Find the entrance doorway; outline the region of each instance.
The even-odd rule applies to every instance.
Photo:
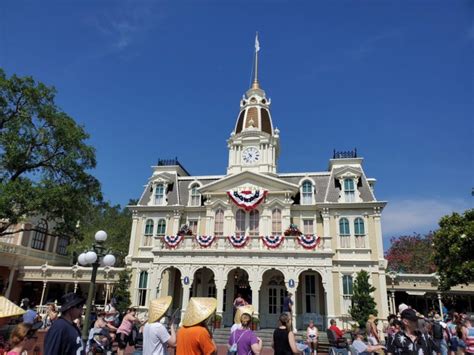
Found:
[[[279,317],[283,311],[283,305],[284,299],[287,293],[284,276],[280,271],[274,269],[266,271],[263,275],[263,280],[262,285],[264,285],[261,290],[260,297],[260,323],[262,328],[275,328],[277,325]]]

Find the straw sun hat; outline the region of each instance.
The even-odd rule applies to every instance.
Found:
[[[26,311],[16,305],[12,302],[6,298],[2,296],[0,296],[0,318],[14,317],[15,316],[23,315]]]
[[[209,297],[192,297],[189,301],[186,311],[183,318],[183,326],[188,327],[196,325],[202,322],[211,316],[215,312],[217,305],[217,299]]]
[[[242,314],[249,314],[251,317],[254,311],[254,307],[251,305],[246,305],[237,308],[236,313],[234,319],[234,323],[236,324],[240,324],[241,322],[241,318]]]
[[[172,297],[170,296],[165,296],[151,301],[149,312],[148,322],[151,323],[155,322],[158,320],[165,314],[172,302]]]

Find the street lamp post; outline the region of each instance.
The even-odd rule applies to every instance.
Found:
[[[107,233],[101,230],[95,233],[95,242],[92,247],[92,250],[83,253],[79,255],[78,260],[79,263],[84,266],[90,264],[92,265],[91,282],[90,280],[88,295],[86,303],[86,310],[82,333],[83,340],[87,341],[88,337],[89,325],[92,301],[95,294],[95,287],[97,272],[101,263],[106,266],[113,266],[115,263],[115,257],[111,254],[106,255],[103,243],[107,240]]]

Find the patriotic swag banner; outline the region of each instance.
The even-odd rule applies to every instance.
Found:
[[[241,248],[245,246],[248,242],[249,240],[249,236],[245,236],[241,235],[243,236],[228,236],[228,239],[231,244],[236,248]]]
[[[184,238],[184,236],[182,235],[178,235],[174,236],[164,236],[163,239],[166,245],[170,248],[176,248],[181,242]]]
[[[284,240],[284,236],[282,235],[277,235],[273,236],[262,236],[261,238],[265,246],[271,249],[277,248],[281,245]]]
[[[216,237],[214,236],[199,236],[199,235],[195,237],[195,239],[198,245],[204,248],[211,246],[214,241]]]
[[[235,190],[228,190],[227,193],[231,200],[238,206],[248,211],[255,209],[263,200],[269,191],[266,190],[257,190],[253,191],[249,190],[243,190],[239,191]]]
[[[315,249],[318,245],[322,239],[318,236],[312,235],[299,235],[301,236],[297,236],[298,243],[305,249]]]

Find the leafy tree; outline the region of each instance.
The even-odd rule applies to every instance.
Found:
[[[364,327],[370,315],[372,314],[376,316],[377,314],[376,303],[374,299],[371,294],[377,289],[369,284],[369,274],[365,270],[361,270],[357,275],[353,287],[353,293],[351,301],[351,306],[349,310],[349,313],[354,321],[357,321],[360,327]]]
[[[435,270],[435,266],[432,260],[432,254],[434,250],[432,245],[433,241],[433,233],[428,234],[423,236],[419,234],[396,237],[391,238],[391,247],[386,251],[385,256],[388,262],[388,269],[399,272],[412,273],[433,273]]]
[[[54,221],[54,230],[50,230],[50,234],[59,234],[77,237],[76,224],[83,219],[84,212],[101,198],[99,181],[87,172],[96,167],[95,150],[85,143],[89,136],[82,127],[56,105],[55,100],[56,89],[35,81],[32,77],[18,77],[14,75],[8,79],[4,71],[0,68],[0,221],[0,237],[6,234],[9,227],[19,222],[26,216],[40,216],[48,221]]]
[[[99,230],[103,230],[107,232],[108,237],[104,244],[106,248],[115,256],[117,260],[115,266],[123,266],[125,257],[128,254],[132,221],[132,217],[130,211],[126,208],[122,209],[120,205],[111,206],[109,203],[99,203],[88,211],[87,216],[83,223],[79,226],[78,230],[81,237],[81,240],[71,245],[70,250],[78,254],[90,248],[94,241],[95,233]],[[134,201],[130,201],[130,204],[134,204]]]
[[[126,311],[130,306],[131,298],[130,294],[131,274],[131,270],[127,269],[122,270],[119,275],[119,280],[114,289],[113,295],[117,300],[117,310],[122,313]]]
[[[434,248],[433,260],[437,267],[440,278],[440,283],[439,288],[442,290],[448,290],[452,287],[461,284],[474,283],[474,209],[470,209],[461,214],[456,213],[442,217],[439,223],[440,228],[435,232],[433,240]]]

